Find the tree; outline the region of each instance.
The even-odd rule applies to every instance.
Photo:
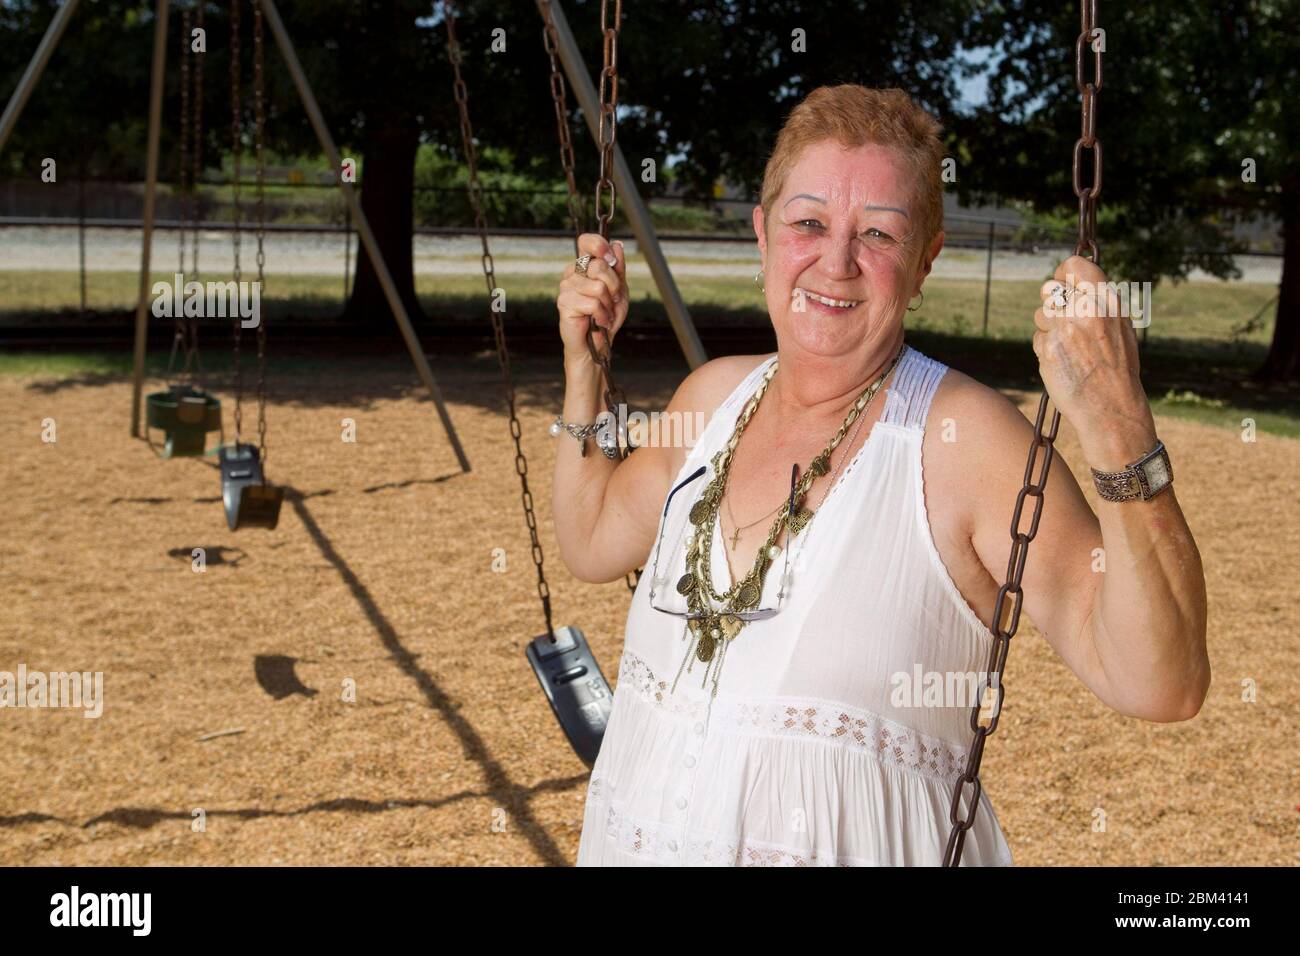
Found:
[[[412,250],[413,224],[413,182],[416,153],[423,133],[454,129],[454,107],[448,111],[444,91],[450,90],[450,77],[437,33],[421,20],[431,5],[410,0],[295,0],[282,4],[282,15],[306,74],[343,154],[359,163],[361,205],[405,307],[414,320],[424,316],[415,293]],[[344,314],[350,321],[369,326],[378,334],[397,333],[373,264],[363,249],[359,254],[353,289]],[[318,145],[277,55],[275,74],[277,114],[270,124],[276,144],[288,149],[315,150]]]
[[[120,172],[142,179],[144,175],[147,110],[153,23],[152,13],[137,1],[106,0],[76,11],[0,158],[0,169],[6,177],[36,177],[43,159],[52,157],[58,165],[60,180],[82,167],[89,175]],[[0,99],[7,103],[60,2],[54,0],[0,5]],[[90,64],[111,65],[113,80],[107,83],[101,70],[90,68]]]
[[[757,189],[776,132],[789,109],[818,84],[847,82],[902,86],[944,119],[957,95],[952,64],[968,3],[960,1],[808,4],[797,1],[699,3],[667,0],[625,6],[619,49],[621,112],[617,137],[634,170],[650,158],[661,171],[672,153],[686,154],[678,176],[690,194],[704,200],[722,175]],[[281,0],[281,12],[332,132],[344,153],[359,160],[362,204],[407,307],[418,317],[411,258],[413,173],[417,148],[424,141],[464,161],[446,46],[444,4],[389,0]],[[477,139],[562,182],[541,21],[534,4],[508,0],[475,0],[457,4],[464,73]],[[143,126],[152,22],[151,3],[108,0],[79,10],[41,87],[56,73],[81,74],[98,98],[90,111],[79,93],[49,89],[39,129],[26,119],[5,157],[23,164],[41,139],[73,142],[95,129],[121,125],[133,150],[108,165],[138,171],[143,165]],[[269,34],[267,38],[268,147],[298,155],[319,148]],[[205,106],[210,158],[229,148],[229,84],[227,4],[212,4],[206,13],[209,36]],[[53,0],[0,8],[0,74],[14,84],[57,4]],[[367,258],[362,256],[347,315],[386,331],[388,308]],[[599,0],[566,0],[564,8],[593,78],[600,68]],[[568,105],[580,187],[588,194],[596,178],[597,152],[570,91]],[[91,59],[76,37],[87,32],[103,34],[101,55]],[[242,48],[248,77],[252,18],[245,0]],[[175,116],[177,85],[174,57],[169,70],[167,116]],[[164,125],[163,168],[168,169],[177,151],[171,129]],[[640,186],[647,198],[665,187],[665,175]],[[492,51],[493,31],[504,31],[506,49]],[[47,122],[57,113],[64,127]]]
[[[1266,380],[1300,381],[1300,121],[1294,106],[1300,99],[1300,21],[1295,0],[1269,2],[1186,0],[1176,4],[1104,4],[1097,23],[1105,32],[1103,87],[1098,96],[1098,136],[1104,148],[1104,181],[1099,203],[1099,229],[1108,270],[1144,277],[1182,279],[1196,266],[1219,277],[1237,276],[1231,253],[1242,250],[1230,231],[1237,222],[1268,213],[1282,225],[1283,265],[1272,345],[1259,375]],[[994,48],[997,62],[989,78],[989,103],[957,125],[967,155],[957,184],[962,195],[987,191],[1030,200],[1040,209],[1073,207],[1069,158],[1079,129],[1079,96],[1074,77],[1074,44],[1079,31],[1078,5],[1044,0],[1010,0],[982,6],[968,24],[967,46]]]
[[[630,157],[662,157],[680,151],[687,158],[680,168],[681,180],[694,198],[707,198],[720,175],[757,192],[779,128],[790,110],[815,87],[844,83],[901,87],[942,120],[951,118],[959,90],[953,68],[969,3],[956,0],[881,3],[870,0],[814,4],[791,0],[702,4],[681,1],[625,5],[626,20],[620,40],[619,63],[625,86],[620,100],[636,107],[620,124],[617,138]],[[598,17],[594,9],[585,16],[590,40],[583,48],[599,54]]]

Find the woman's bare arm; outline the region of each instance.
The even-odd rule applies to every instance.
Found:
[[[688,450],[680,439],[662,444],[644,444],[624,460],[609,460],[589,438],[585,457],[574,439],[560,435],[553,484],[553,511],[561,559],[578,579],[596,583],[614,581],[643,564],[654,543],[660,508]],[[589,424],[603,411],[603,372],[591,356],[585,340],[590,316],[612,341],[629,312],[626,264],[621,243],[610,244],[597,234],[582,234],[578,243],[580,252],[591,256],[586,275],[576,274],[573,263],[566,268],[557,301],[564,355],[566,388],[562,417],[568,423]],[[737,356],[708,361],[685,377],[669,404],[670,419],[707,421],[722,400],[757,360],[752,356]],[[698,436],[699,428],[690,430],[691,438]]]
[[[1196,715],[1209,689],[1210,668],[1206,647],[1206,590],[1200,554],[1172,487],[1148,501],[1099,502],[1094,513],[1063,459],[1051,467],[1038,534],[1031,544],[1023,580],[1025,611],[1075,673],[1104,703],[1123,714],[1153,721],[1182,721]],[[1116,471],[1155,447],[1155,422],[1138,379],[1136,343],[1130,320],[1107,307],[1100,315],[1052,319],[1039,310],[1035,348],[1048,391],[1077,435],[1086,464],[1101,471]],[[960,437],[950,456],[961,492],[973,503],[971,541],[988,573],[1001,584],[1011,545],[1008,520],[1021,484],[1033,426],[1008,402],[975,384],[950,398]],[[1058,271],[1058,280],[1070,274],[1101,282],[1105,275],[1088,261],[1072,256]],[[1027,497],[1021,530],[1028,528],[1035,500]]]
[[[569,570],[581,580],[597,583],[612,581],[643,565],[654,544],[663,503],[690,450],[682,439],[696,439],[718,406],[762,357],[741,355],[712,359],[686,376],[668,404],[664,420],[681,426],[656,432],[664,444],[644,444],[621,462],[606,459],[590,441],[587,456],[582,456],[577,442],[562,435],[556,462],[553,507],[561,556]],[[601,409],[599,368],[581,356],[566,364],[565,421],[591,422]]]
[[[664,500],[672,475],[669,448],[642,447],[621,461],[608,459],[589,438],[585,457],[578,443],[562,434],[556,458],[552,503],[560,554],[568,569],[581,580],[597,583],[613,581],[639,566],[652,546],[656,528],[655,502]],[[588,356],[585,364],[580,356],[565,363],[566,388],[563,417],[566,422],[590,423],[603,409],[601,398],[601,371]]]
[[[1206,613],[1204,579],[1198,550],[1171,488],[1150,501],[1099,502],[1094,512],[1059,451],[1050,471],[1038,533],[1030,547],[1023,578],[1025,612],[1064,661],[1101,701],[1124,715],[1155,721],[1180,721],[1196,715],[1208,689],[1210,672],[1205,643]],[[1023,478],[1024,462],[1034,430],[1021,412],[999,395],[991,401],[964,389],[950,397],[959,440],[949,447],[935,446],[936,473],[944,468],[971,505],[971,543],[991,577],[1000,585],[1005,578],[1011,546],[1009,521]],[[1134,460],[1140,453],[1119,448],[1111,455],[1085,448],[1085,458],[1103,465]],[[1027,497],[1020,530],[1028,529],[1035,502]],[[1132,447],[1155,445],[1153,436],[1139,438]]]

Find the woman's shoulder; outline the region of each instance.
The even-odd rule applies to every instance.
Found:
[[[937,387],[926,416],[924,450],[927,480],[933,478],[946,492],[980,498],[1005,484],[1010,490],[1003,494],[1013,497],[1021,479],[1025,454],[1033,435],[1033,426],[1016,403],[1001,392],[953,368],[948,368]]]
[[[720,356],[705,362],[692,371],[681,383],[670,406],[703,414],[706,420],[724,403],[747,377],[776,353]]]
[[[1027,423],[1023,414],[1014,402],[1000,391],[981,382],[953,367],[945,366],[945,372],[936,387],[927,418],[927,425],[932,426],[947,419],[959,423],[963,421],[987,438],[997,435],[1003,437],[1019,433],[1022,425]]]

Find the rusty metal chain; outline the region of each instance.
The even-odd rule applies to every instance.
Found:
[[[267,459],[265,409],[266,322],[261,297],[264,290],[265,240],[265,168],[264,145],[265,111],[263,39],[263,16],[261,0],[253,0],[254,27],[253,32],[254,122],[254,143],[256,171],[256,258],[259,311],[256,337],[257,341],[258,378],[257,388],[259,459],[264,465]]]
[[[193,137],[191,185],[194,204],[194,221],[192,233],[191,269],[197,282],[199,279],[199,257],[202,210],[200,187],[202,182],[203,156],[203,111],[204,77],[203,66],[206,52],[194,55],[192,67],[194,84],[193,105]],[[198,0],[196,7],[195,28],[205,32],[204,10],[205,2]],[[193,331],[197,344],[197,321]]]
[[[616,210],[617,194],[613,176],[615,166],[616,116],[618,91],[617,42],[622,20],[622,0],[615,0],[614,21],[611,27],[608,18],[608,0],[601,0],[601,17],[603,64],[599,86],[600,111],[598,125],[600,153],[600,168],[595,192],[594,203],[600,236],[608,241],[611,222]],[[600,366],[605,383],[604,398],[607,409],[614,418],[612,426],[616,428],[616,436],[626,441],[626,452],[620,450],[620,456],[625,457],[635,450],[629,436],[618,434],[619,411],[627,407],[626,395],[612,377],[612,339],[597,325],[593,316],[589,321],[587,341],[589,351]],[[635,593],[642,571],[638,569],[624,577],[629,592]],[[593,337],[598,331],[606,344],[603,354],[597,351]],[[602,209],[601,196],[606,189],[609,197],[608,209]]]
[[[505,392],[511,432],[515,447],[515,467],[520,480],[522,503],[531,541],[532,557],[537,572],[537,590],[542,605],[547,635],[553,644],[556,640],[553,627],[549,586],[545,576],[543,550],[540,540],[534,504],[528,481],[528,463],[521,444],[522,432],[516,409],[516,398],[502,314],[491,306],[497,289],[493,259],[488,242],[482,187],[478,176],[477,155],[468,107],[468,91],[461,74],[462,54],[456,31],[456,11],[454,2],[446,5],[447,48],[454,75],[454,94],[458,109],[462,144],[468,167],[469,193],[474,212],[475,224],[482,246],[481,262],[487,287],[489,310]]]
[[[179,137],[180,155],[177,180],[177,191],[180,202],[178,249],[178,271],[183,275],[185,271],[187,232],[187,225],[189,218],[189,198],[187,188],[187,178],[189,171],[189,155],[190,133],[189,119],[190,75],[190,49],[191,13],[188,7],[182,11],[181,26],[181,44],[180,69],[181,73]],[[179,316],[176,322],[178,339],[182,334]]]
[[[199,281],[200,206],[198,189],[201,181],[202,161],[202,110],[203,88],[202,58],[192,50],[190,10],[184,11],[182,29],[181,167],[182,211],[179,244],[180,272],[185,275],[185,236],[188,227],[191,240],[190,280]],[[183,341],[185,356],[182,374],[192,384],[197,383],[201,367],[199,348],[199,319],[196,314],[179,319],[178,333]],[[204,4],[198,1],[195,5],[195,22],[201,30],[204,24]],[[192,125],[186,121],[187,108],[191,109]]]
[[[190,60],[188,38],[190,31],[190,9],[182,10],[181,27],[182,49],[180,59],[181,82],[180,87],[179,145],[180,149],[175,195],[178,200],[178,272],[184,277],[187,245],[187,226],[190,216],[188,188],[190,126],[189,122]],[[173,340],[167,375],[170,385],[186,379],[192,354],[188,324],[183,306],[175,311]],[[173,371],[178,352],[184,352],[185,363],[178,375]]]
[[[598,141],[600,150],[600,170],[595,192],[595,209],[600,235],[607,238],[611,221],[616,211],[617,193],[612,177],[614,166],[614,148],[616,140],[616,118],[618,86],[617,57],[617,44],[622,18],[622,0],[614,0],[614,23],[609,23],[608,0],[601,0],[601,26],[603,46],[603,66],[599,81]],[[608,206],[602,205],[601,198],[608,193]]]
[[[1100,259],[1095,239],[1096,201],[1102,187],[1102,144],[1096,137],[1096,95],[1102,87],[1102,52],[1099,46],[1092,50],[1093,74],[1091,80],[1085,80],[1085,63],[1089,46],[1095,42],[1096,0],[1081,0],[1081,30],[1075,44],[1075,72],[1076,86],[1081,96],[1081,133],[1074,147],[1072,162],[1072,186],[1079,203],[1078,237],[1075,255],[1086,255],[1096,264]],[[1081,174],[1084,163],[1084,149],[1092,152],[1092,186],[1084,187],[1081,181]]]
[[[553,17],[550,0],[537,0],[539,10],[544,20],[543,41],[550,65],[550,88],[556,116],[561,162],[564,171],[568,193],[567,202],[570,218],[572,223],[575,258],[579,255],[578,239],[581,233],[582,211],[575,175],[575,157],[568,119],[566,84],[558,57],[559,41]]]
[[[1022,581],[1030,544],[1037,534],[1045,500],[1044,495],[1060,422],[1060,412],[1053,407],[1049,425],[1044,429],[1050,397],[1044,392],[1040,400],[1022,486],[1015,501],[1010,529],[1012,542],[1005,581],[998,591],[993,614],[993,646],[989,655],[988,674],[981,682],[970,717],[973,740],[964,770],[954,785],[949,817],[952,827],[945,850],[943,866],[958,867],[966,833],[973,826],[981,794],[979,771],[986,740],[997,728],[1006,689],[1002,677],[1010,642],[1018,627],[1023,600]],[[1076,82],[1081,94],[1082,135],[1075,146],[1073,158],[1073,185],[1079,204],[1077,256],[1087,253],[1094,263],[1100,263],[1095,234],[1095,205],[1101,186],[1101,142],[1095,138],[1096,93],[1101,87],[1101,51],[1094,50],[1094,79],[1084,81],[1084,50],[1092,42],[1096,21],[1096,0],[1081,0],[1081,30],[1076,42]],[[1082,150],[1093,149],[1093,185],[1086,190],[1080,184]],[[995,690],[997,700],[988,724],[981,724],[981,710],[985,692]],[[1036,499],[1028,530],[1021,531],[1023,507],[1028,497]],[[962,795],[967,786],[972,787],[966,814],[959,813]],[[1014,598],[1006,626],[1001,622],[1007,597]]]
[[[241,114],[240,105],[240,45],[239,41],[241,0],[230,0],[230,52],[232,171],[232,192],[233,208],[232,219],[233,277],[238,301],[241,278],[240,243]],[[233,310],[233,363],[235,398],[234,420],[236,445],[240,443],[242,432],[242,396],[243,388],[241,354],[241,317],[237,305]]]
[[[617,63],[617,43],[622,17],[622,0],[614,0],[614,18],[612,26],[609,19],[609,0],[601,0],[601,27],[603,42],[603,64],[599,84],[600,111],[598,121],[598,140],[600,152],[600,167],[595,192],[595,210],[597,218],[597,232],[608,242],[611,221],[617,206],[617,191],[613,180],[618,80]],[[588,350],[594,362],[599,366],[604,380],[603,399],[617,429],[620,408],[626,408],[626,397],[612,377],[612,342],[608,333],[597,325],[593,315],[589,320],[587,335]],[[620,460],[632,451],[630,443],[625,451],[619,441],[617,447]],[[595,341],[597,333],[602,337],[604,349],[598,348]],[[608,198],[607,207],[601,203],[606,194]]]
[[[570,215],[573,220],[575,257],[579,254],[578,240],[580,232],[580,203],[574,173],[574,154],[569,131],[565,81],[557,59],[558,38],[550,0],[536,0],[544,22],[543,40],[551,68],[550,87],[556,114],[562,165],[565,171]],[[595,346],[593,335],[597,332],[604,333],[592,319],[589,323],[587,338],[588,350],[601,369],[604,383],[603,397],[617,424],[618,412],[615,402],[626,402],[623,392],[613,387],[609,360],[600,355]],[[610,137],[608,143],[601,139],[601,173],[597,188],[597,202],[599,208],[600,183],[608,183],[611,200],[610,217],[612,218],[615,195],[614,185],[604,172],[612,166],[613,138],[613,111],[611,107]],[[616,16],[613,45],[605,40],[606,66],[613,78],[612,88],[615,96],[617,91],[616,48],[617,31],[621,20],[621,1]],[[635,592],[641,573],[640,569],[625,576],[625,582],[630,592]],[[601,223],[602,236],[608,238],[608,219]],[[603,70],[601,90],[602,104],[605,98],[605,74]],[[605,13],[602,7],[602,26],[605,26]],[[635,449],[628,441],[628,453]],[[603,30],[602,35],[607,36],[609,30]],[[600,129],[604,130],[603,120]]]

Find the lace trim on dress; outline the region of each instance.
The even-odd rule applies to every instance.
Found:
[[[953,746],[868,711],[849,708],[832,702],[787,699],[766,701],[716,701],[713,712],[715,720],[721,720],[733,727],[755,730],[768,735],[813,737],[840,742],[852,749],[868,752],[876,758],[931,775],[948,778],[961,773],[965,765],[965,753]]]
[[[614,802],[604,806],[605,836],[622,852],[666,863],[688,865],[778,867],[870,865],[867,861],[787,847],[768,842],[730,839],[689,831],[685,837],[681,837],[681,827],[641,820],[626,813]],[[603,793],[603,779],[593,775],[588,798]]]
[[[695,700],[680,694],[673,694],[668,683],[658,679],[645,661],[630,651],[625,650],[621,659],[616,689],[626,686],[635,692],[641,700],[673,716],[701,720],[708,715],[708,703],[707,699]]]
[[[874,713],[828,701],[806,698],[735,699],[720,695],[710,703],[708,698],[697,700],[670,692],[667,682],[658,679],[645,661],[626,648],[621,660],[617,687],[634,690],[640,699],[670,715],[695,720],[708,718],[710,726],[732,732],[779,736],[811,737],[834,742],[894,765],[947,780],[964,771],[967,755],[964,748],[925,734]]]

